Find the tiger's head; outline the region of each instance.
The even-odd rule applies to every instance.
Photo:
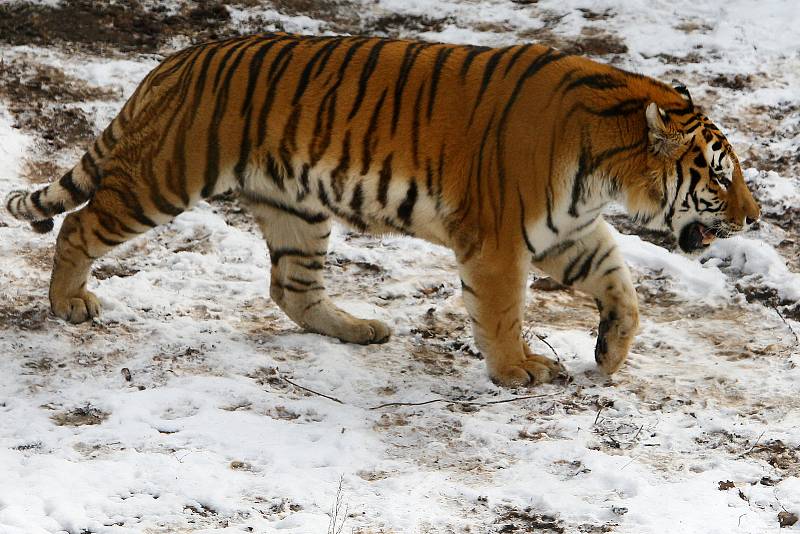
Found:
[[[685,86],[679,84],[674,87],[684,101],[684,105],[664,109],[654,102],[648,105],[645,112],[648,131],[648,170],[657,191],[655,195],[661,204],[659,213],[653,216],[650,225],[670,230],[678,240],[680,248],[685,252],[694,252],[706,247],[717,237],[727,237],[745,229],[759,218],[760,210],[745,182],[737,156],[724,135],[708,118],[696,109]]]

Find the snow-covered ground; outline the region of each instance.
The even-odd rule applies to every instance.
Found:
[[[610,379],[595,372],[593,353],[597,316],[590,298],[531,279],[526,332],[537,352],[556,354],[572,374],[572,381],[510,392],[491,385],[472,343],[451,252],[417,240],[397,237],[377,239],[336,228],[326,274],[333,298],[352,313],[383,319],[395,333],[386,345],[361,347],[302,332],[268,298],[266,248],[253,223],[232,199],[213,200],[115,251],[96,265],[94,286],[105,314],[92,324],[70,325],[49,316],[46,293],[55,234],[39,235],[0,212],[0,534],[229,532],[350,533],[479,533],[488,532],[712,534],[779,532],[800,510],[800,256],[800,6],[792,0],[693,2],[687,0],[567,1],[386,0],[241,2],[210,10],[216,33],[272,28],[321,33],[369,31],[397,36],[498,45],[537,39],[659,78],[680,78],[739,149],[749,182],[766,213],[757,230],[714,245],[699,259],[686,258],[643,240],[623,224],[617,237],[632,268],[640,298],[642,327],[628,364]],[[55,177],[74,162],[88,139],[108,121],[160,55],[122,46],[68,43],[53,30],[27,40],[0,34],[0,137],[0,194]],[[193,19],[179,1],[112,4],[153,14]],[[162,54],[197,37],[182,27],[152,46]],[[2,1],[0,16],[16,16],[19,2]],[[56,2],[41,2],[41,25]]]

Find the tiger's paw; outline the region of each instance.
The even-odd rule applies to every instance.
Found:
[[[525,358],[520,361],[504,366],[496,366],[490,370],[490,379],[497,385],[507,387],[516,387],[548,383],[559,377],[567,377],[568,373],[560,363],[543,356],[531,353],[526,353]]]
[[[386,324],[380,321],[376,320],[354,319],[350,325],[342,332],[334,336],[345,342],[364,345],[371,344],[381,344],[387,342],[391,335],[391,330]]]
[[[54,314],[63,319],[72,323],[79,323],[84,322],[93,318],[99,316],[101,308],[99,301],[93,293],[83,290],[79,296],[67,297],[58,297],[51,295],[51,308]]]
[[[599,324],[597,341],[595,349],[595,361],[603,372],[610,375],[617,371],[626,360],[638,323],[637,317],[633,316],[620,320],[613,311],[609,316],[602,319]]]

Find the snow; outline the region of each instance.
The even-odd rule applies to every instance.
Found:
[[[22,155],[25,154],[30,140],[19,130],[13,127],[14,122],[5,106],[0,100],[0,177],[1,183],[7,182],[11,182],[13,177],[18,176],[22,163]],[[17,183],[14,179],[12,183]]]
[[[611,378],[597,373],[593,359],[597,317],[592,300],[572,291],[529,291],[525,333],[535,351],[560,358],[574,380],[514,392],[492,386],[472,343],[451,251],[405,237],[373,238],[335,227],[326,275],[333,299],[353,313],[386,321],[394,331],[387,345],[356,347],[300,330],[269,300],[267,249],[254,224],[228,203],[204,203],[100,260],[92,286],[105,308],[101,320],[72,326],[48,316],[47,291],[54,234],[38,236],[0,211],[0,534],[209,532],[330,533],[338,500],[343,533],[535,532],[533,525],[549,516],[566,532],[612,532],[622,534],[778,532],[777,513],[786,510],[800,514],[800,423],[798,323],[757,302],[746,303],[736,284],[775,290],[783,301],[800,300],[800,277],[783,242],[797,237],[767,220],[741,236],[716,242],[701,256],[691,258],[662,249],[636,236],[613,232],[640,291],[642,326],[627,365]],[[529,5],[487,0],[427,2],[419,0],[366,0],[346,7],[376,17],[392,13],[448,18],[440,29],[419,33],[425,39],[496,45],[516,42],[527,32],[547,28],[559,37],[576,37],[590,27],[620,36],[630,50],[616,59],[622,66],[668,79],[678,74],[739,147],[761,144],[748,120],[733,120],[755,104],[775,105],[798,96],[798,4],[788,1],[710,3],[653,1],[542,0]],[[2,57],[53,66],[92,85],[118,89],[118,102],[84,103],[100,129],[155,63],[153,56],[102,57],[31,46],[0,46]],[[14,128],[15,120],[0,95],[0,194],[27,186],[23,171],[40,146],[36,133]],[[800,203],[799,177],[748,167],[746,177],[768,215],[786,212]],[[329,33],[326,21],[243,3],[228,7],[234,23],[248,28],[252,16],[279,22],[289,31]],[[713,75],[757,72],[764,74],[754,90],[723,90],[705,84]],[[786,136],[769,141],[769,149],[796,153],[800,142],[789,118],[783,124]],[[698,62],[679,65],[657,59],[658,53],[681,57],[698,51]],[[578,8],[614,12],[606,18],[588,20]],[[695,21],[710,28],[687,33],[676,26]]]

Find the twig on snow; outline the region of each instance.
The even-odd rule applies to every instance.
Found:
[[[555,395],[559,392],[553,393],[521,396],[498,400],[480,402],[478,401],[463,401],[451,399],[440,398],[419,402],[392,402],[383,404],[369,408],[369,410],[376,410],[388,407],[401,406],[421,406],[441,402],[451,404],[455,404],[463,406],[475,406],[484,407],[492,405],[515,402],[529,399],[550,397]]]
[[[778,306],[774,305],[772,307],[793,335],[795,339],[796,344],[800,345],[800,339],[792,326],[788,322],[777,307]]]
[[[418,402],[391,402],[367,408],[372,411],[388,407],[403,406],[422,406],[437,403],[441,403],[454,404],[464,406],[474,406],[483,407],[500,404],[509,403],[538,398],[542,398],[551,397],[560,393],[562,391],[550,393],[520,396],[497,400],[481,401],[464,401],[453,399],[439,398]],[[317,396],[322,397],[340,404],[346,405],[346,403],[335,397],[322,393],[301,385],[281,375],[280,379],[301,390]]]
[[[343,475],[339,481],[338,487],[334,503],[332,504],[329,516],[329,523],[327,531],[327,534],[341,534],[347,519],[348,507],[344,501],[342,488],[343,482]]]
[[[340,404],[345,404],[344,402],[332,396],[325,394],[321,393],[306,387],[298,384],[291,380],[285,377],[281,376],[281,379],[297,388],[307,392],[330,400]]]
[[[738,458],[742,458],[751,453],[755,448],[763,436],[765,434],[766,430],[764,430],[753,444],[746,452],[740,454]]]
[[[559,355],[552,345],[546,340],[546,336],[543,336],[537,333],[533,334],[541,341],[548,346],[555,356],[556,357],[556,361],[560,363],[560,357]]]

